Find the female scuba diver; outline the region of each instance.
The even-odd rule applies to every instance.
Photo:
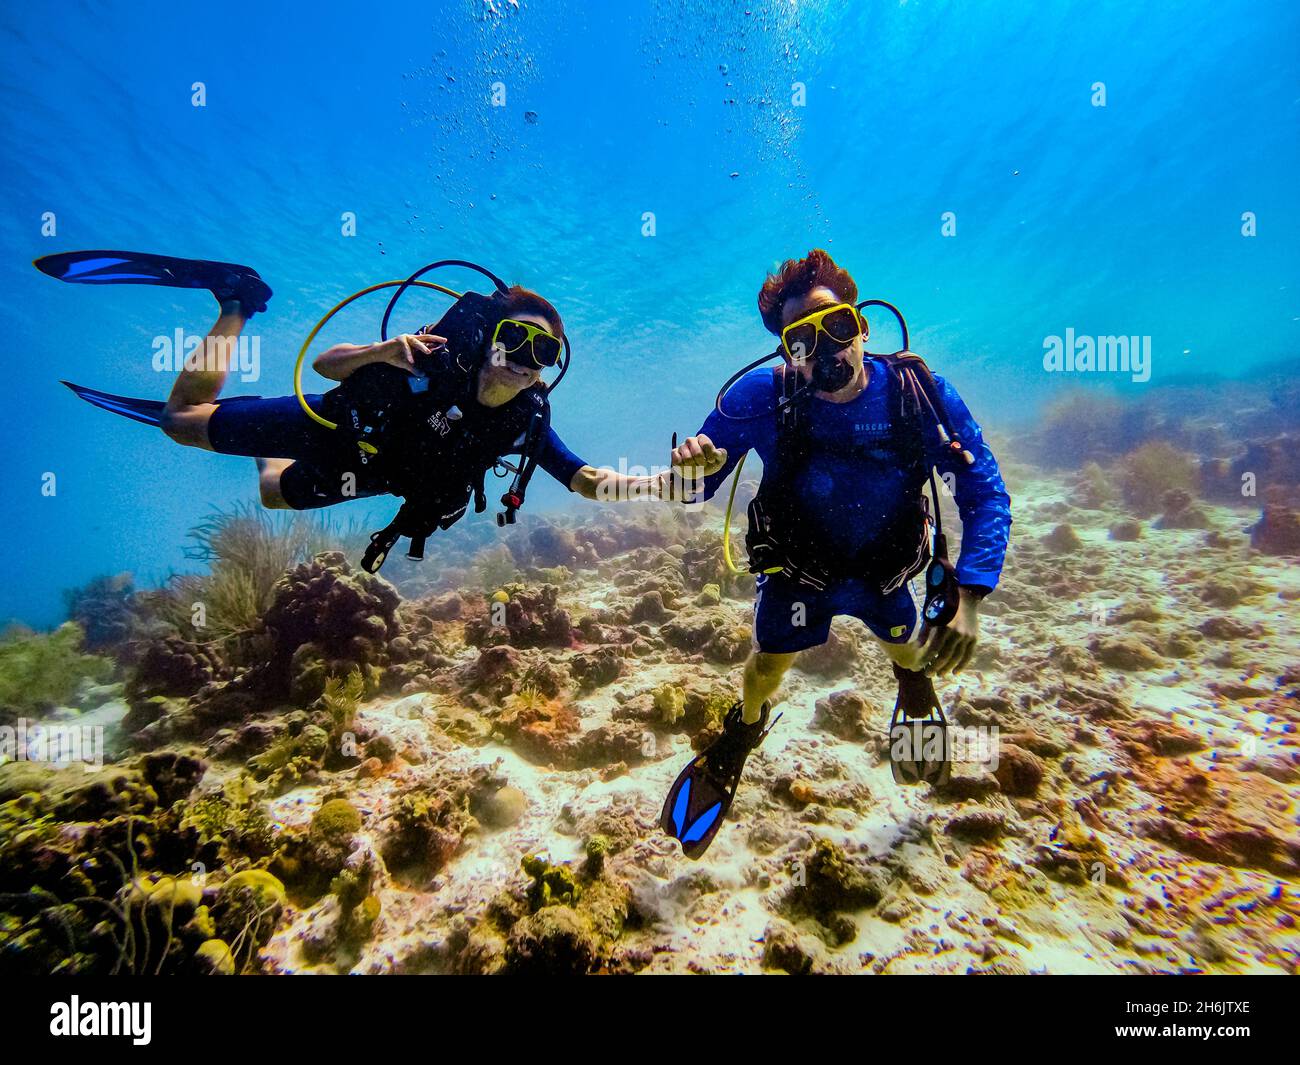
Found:
[[[410,537],[409,558],[422,558],[425,537],[463,517],[472,496],[476,511],[485,510],[484,477],[490,469],[515,474],[497,524],[512,524],[535,466],[540,466],[568,489],[595,499],[599,475],[568,449],[550,426],[549,394],[568,369],[570,349],[558,311],[540,295],[517,285],[508,286],[488,270],[461,260],[444,260],[422,268],[404,282],[389,282],[363,290],[334,308],[309,335],[295,372],[295,396],[220,398],[238,336],[251,316],[265,310],[272,291],[252,268],[238,265],[130,252],[86,251],[55,254],[35,261],[37,268],[63,281],[91,284],[143,284],[209,289],[220,303],[220,314],[205,343],[202,360],[187,359],[166,402],[121,397],[69,384],[78,396],[107,410],[156,426],[181,445],[256,458],[261,500],[266,507],[303,510],[391,492],[405,500],[393,523],[374,535],[361,565],[374,573],[399,537]],[[313,368],[339,386],[321,395],[303,395],[299,382],[303,354],[316,334],[334,313],[365,292],[396,286],[380,327],[381,340],[367,345],[336,344],[315,359]],[[388,320],[401,294],[415,284],[458,297],[444,317],[414,334],[387,335]],[[442,265],[475,269],[493,282],[492,294],[457,293],[419,278]],[[549,386],[541,383],[542,370],[560,365],[560,373]],[[517,465],[506,462],[506,455],[520,455]]]

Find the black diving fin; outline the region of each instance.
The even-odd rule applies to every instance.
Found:
[[[768,724],[770,708],[765,702],[759,722],[749,725],[743,724],[743,704],[737,701],[724,718],[722,734],[683,769],[670,789],[661,812],[660,825],[671,836],[679,840],[686,858],[697,859],[701,857],[716,835],[733,801],[748,754],[762,743],[781,715]]]
[[[63,381],[66,386],[78,397],[95,406],[147,425],[156,426],[161,425],[165,405],[165,401],[141,399],[119,396]]]
[[[947,784],[951,775],[951,742],[948,733],[948,723],[930,678],[923,672],[906,670],[894,663],[893,670],[899,684],[897,701],[890,723],[888,739],[891,768],[894,781],[901,785],[917,785],[925,781],[936,787]]]
[[[265,310],[272,291],[253,268],[237,264],[178,258],[147,253],[104,250],[90,250],[57,253],[34,260],[34,266],[48,275],[65,282],[91,284],[138,284],[210,290],[219,301],[238,299],[248,316]]]

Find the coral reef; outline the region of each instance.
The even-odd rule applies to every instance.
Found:
[[[1121,440],[1134,440],[1132,432],[1123,435],[1119,428],[1128,410],[1118,399],[1083,392],[1075,392],[1060,399],[1045,411],[1029,444],[1034,459],[1048,466],[1071,465],[1078,462],[1098,462],[1115,456]]]
[[[355,572],[340,552],[326,552],[291,569],[273,584],[271,602],[260,622],[271,641],[270,681],[283,683],[293,702],[304,706],[324,693],[326,680],[359,670],[368,679],[389,662],[388,643],[401,633],[395,613],[401,596],[386,580],[363,572]]]
[[[496,643],[508,643],[517,648],[538,647],[568,647],[572,641],[572,625],[568,611],[558,606],[558,587],[544,584],[540,589],[530,590],[516,584],[502,589],[503,598],[499,600],[501,622],[497,623],[491,611],[487,616],[470,620],[465,627],[465,641],[474,646],[484,646]]]
[[[64,601],[68,620],[78,625],[83,633],[83,646],[86,651],[106,654],[116,657],[125,652],[128,643],[134,638],[145,621],[144,613],[136,599],[133,577],[128,572],[116,575],[97,577],[82,587],[64,592]]]
[[[196,693],[210,683],[228,676],[229,670],[218,645],[193,643],[173,634],[146,640],[125,686],[126,696],[133,708],[157,697],[187,697]]]
[[[1156,512],[1160,503],[1171,492],[1181,493],[1189,501],[1197,486],[1198,476],[1196,463],[1188,453],[1164,441],[1155,440],[1143,445],[1123,456],[1120,464],[1122,493],[1125,501],[1138,517],[1146,517]]]
[[[471,933],[456,962],[458,971],[523,975],[584,975],[608,964],[629,916],[629,892],[625,886],[607,876],[602,863],[590,861],[590,853],[601,853],[603,844],[589,845],[589,860],[578,869],[551,863],[541,856],[524,855],[520,867],[531,881],[526,889],[517,888],[494,899],[486,917]]]
[[[1279,484],[1292,460],[1253,433],[1216,432],[1214,406],[1149,399],[1139,407],[1072,400],[1028,444],[1058,473],[1007,461],[1018,523],[1002,584],[981,608],[981,642],[967,672],[935,683],[956,731],[992,746],[958,762],[944,787],[899,789],[891,779],[886,731],[895,688],[887,660],[857,621],[836,619],[827,644],[800,654],[777,696],[783,722],[749,759],[736,803],[704,862],[686,862],[657,826],[664,790],[688,757],[709,743],[738,694],[752,627],[752,575],[731,573],[722,556],[720,507],[601,511],[579,521],[526,516],[505,536],[465,523],[433,542],[423,569],[394,558],[389,582],[363,574],[312,536],[230,518],[210,527],[210,571],[153,596],[123,578],[94,581],[67,601],[86,627],[8,635],[0,648],[4,715],[101,724],[121,739],[97,771],[15,762],[0,765],[0,973],[50,974],[786,972],[790,973],[1293,972],[1300,964],[1294,936],[1300,841],[1292,813],[1300,782],[1294,506]],[[1265,506],[1239,490],[1249,461],[1259,467]],[[203,589],[208,626],[192,623]]]
[[[1161,498],[1162,513],[1154,523],[1154,527],[1162,529],[1205,529],[1209,527],[1209,520],[1204,510],[1194,505],[1194,497],[1191,492],[1184,488],[1173,488],[1166,491]]]
[[[29,717],[66,704],[84,683],[103,684],[111,678],[115,665],[105,657],[83,653],[83,631],[76,622],[66,622],[53,632],[39,634],[10,629],[0,640],[0,726],[21,717]]]
[[[1300,556],[1300,512],[1280,504],[1264,506],[1260,519],[1251,529],[1251,543],[1255,548],[1269,555]]]
[[[148,597],[153,610],[187,638],[197,640],[222,638],[254,627],[273,600],[276,584],[287,569],[324,549],[333,536],[328,525],[305,512],[274,516],[256,505],[238,505],[232,508],[215,510],[190,531],[187,556],[208,565],[209,573],[175,575],[165,589]]]

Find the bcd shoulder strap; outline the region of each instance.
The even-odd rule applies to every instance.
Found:
[[[486,424],[469,429],[459,458],[471,467],[463,471],[465,487],[455,492],[422,491],[420,482],[414,482],[404,496],[404,502],[391,524],[371,535],[371,542],[362,559],[362,567],[372,574],[380,568],[394,544],[403,536],[409,537],[408,558],[422,559],[427,537],[437,530],[448,528],[462,517],[468,508],[468,497],[472,494],[476,514],[486,509],[485,482],[487,472],[499,463],[519,436],[523,418],[521,459],[518,467],[508,467],[516,473],[511,488],[500,498],[505,510],[497,516],[498,525],[513,524],[536,466],[550,426],[550,404],[543,390],[534,389],[512,402],[510,410],[485,416]],[[449,483],[449,478],[441,478],[440,483]]]

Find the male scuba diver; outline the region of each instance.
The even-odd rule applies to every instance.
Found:
[[[405,499],[393,523],[373,535],[362,565],[374,573],[400,536],[410,537],[409,557],[422,558],[425,537],[463,517],[473,496],[476,511],[485,510],[484,479],[488,469],[515,474],[497,524],[512,524],[535,466],[540,466],[567,488],[595,498],[597,472],[568,450],[550,425],[549,394],[569,366],[569,348],[560,316],[552,304],[532,290],[506,284],[485,268],[460,260],[444,260],[425,267],[405,281],[372,286],[342,302],[321,320],[303,347],[295,373],[295,396],[221,398],[235,341],[250,317],[265,310],[272,291],[253,269],[239,265],[128,252],[84,251],[45,256],[34,265],[62,281],[91,284],[146,284],[211,290],[221,309],[203,351],[214,355],[182,368],[166,402],[121,397],[69,384],[76,395],[102,408],[157,427],[181,445],[256,458],[261,501],[267,508],[311,509],[390,492]],[[365,292],[400,285],[386,308],[378,343],[334,345],[314,360],[314,369],[340,385],[324,394],[304,395],[299,384],[302,359],[316,333],[335,312]],[[443,318],[415,333],[387,337],[387,323],[400,295],[415,284],[458,297]],[[492,294],[458,293],[418,278],[441,265],[475,269],[493,282]],[[560,373],[549,386],[540,381],[543,370],[560,364]],[[505,461],[506,455],[520,455],[517,465]]]
[[[701,857],[730,808],[747,757],[767,736],[772,699],[798,652],[827,642],[833,617],[847,615],[860,619],[880,643],[893,666],[899,692],[890,731],[892,768],[897,782],[943,784],[950,771],[946,721],[930,678],[962,671],[976,649],[979,603],[997,585],[1008,541],[1011,504],[994,457],[959,394],[907,349],[885,357],[864,352],[869,328],[860,310],[867,305],[885,306],[898,316],[907,348],[906,324],[893,306],[877,300],[857,301],[857,284],[823,249],[785,263],[764,282],[757,300],[763,324],[781,340],[779,349],[732,376],[700,431],[672,450],[672,466],[682,482],[703,476],[702,498],[709,499],[751,448],[763,461],[763,478],[749,510],[749,570],[758,574],[752,650],[744,666],[743,696],[725,716],[722,734],[682,770],[663,805],[661,824],[691,858]],[[933,469],[951,483],[962,522],[961,555],[955,567],[948,562]],[[925,570],[926,590],[921,626],[908,581]],[[641,488],[641,493],[670,497],[671,474]],[[928,480],[934,499],[932,515],[922,489]],[[779,354],[782,366],[754,369]]]

